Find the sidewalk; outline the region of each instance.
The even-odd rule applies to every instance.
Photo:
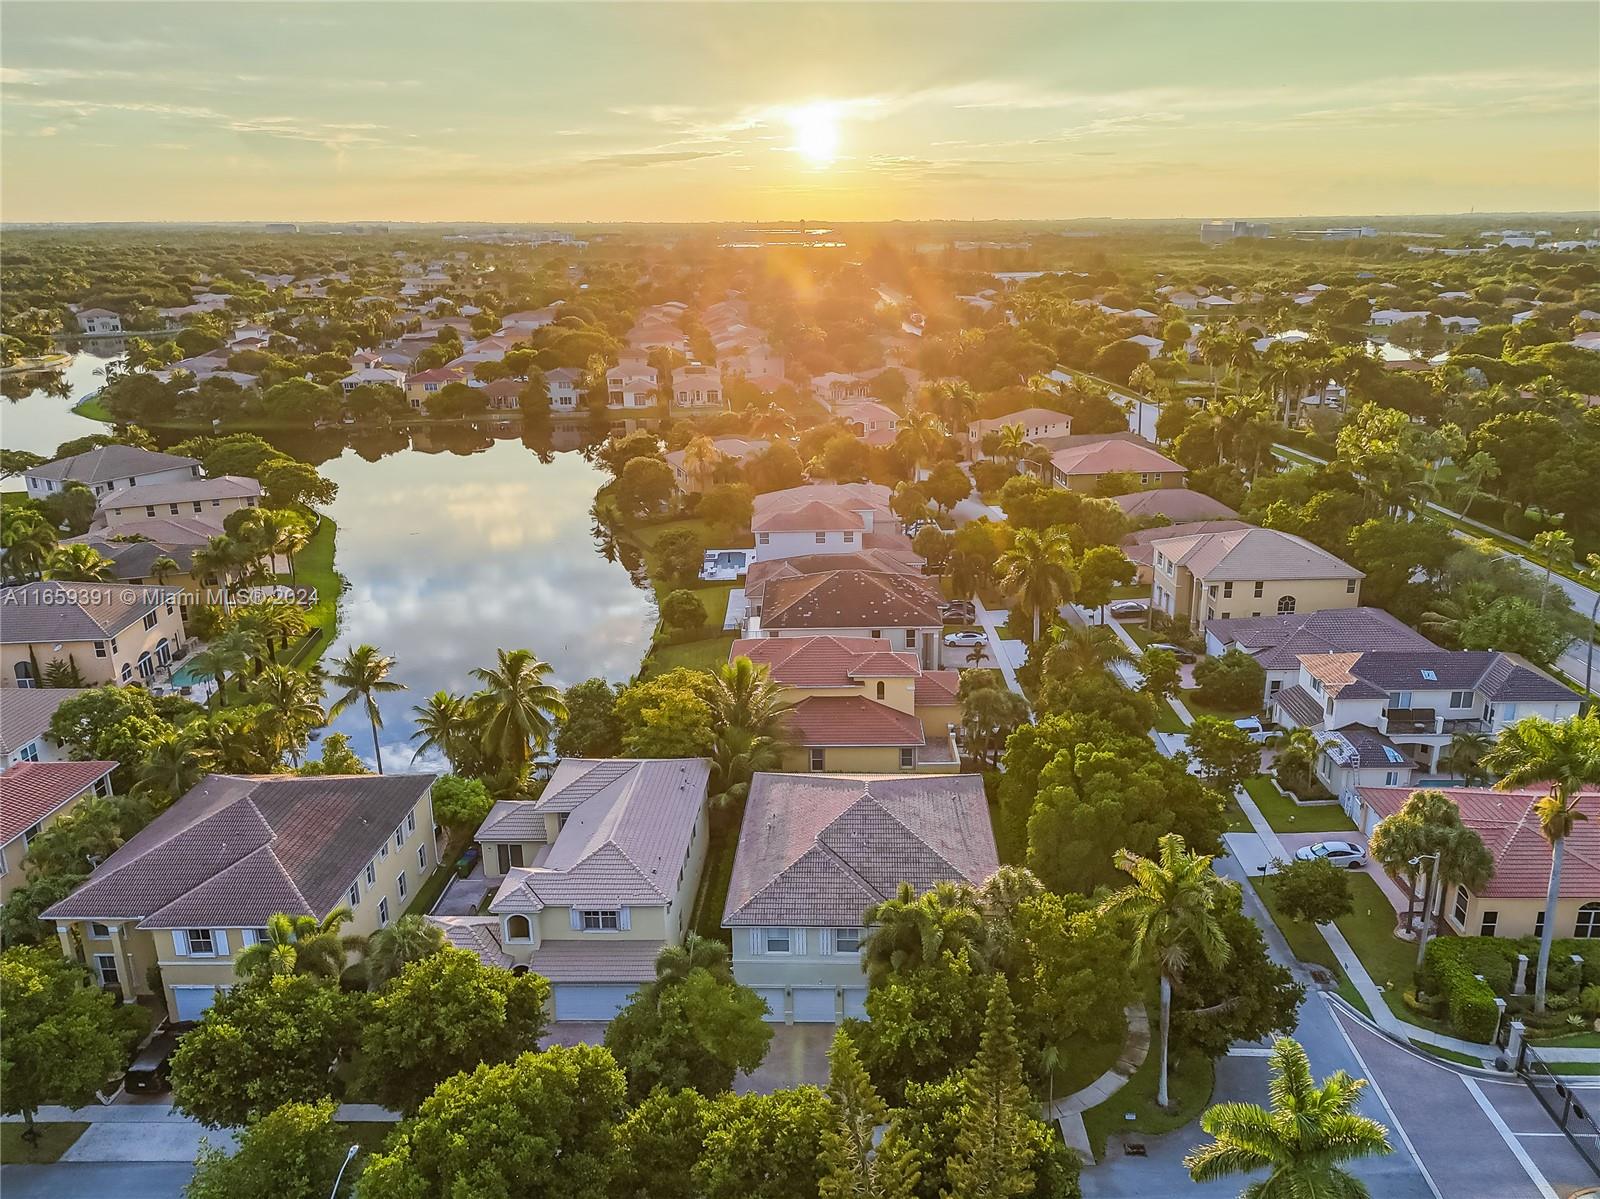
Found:
[[[40,1123],[140,1124],[202,1126],[192,1118],[179,1112],[171,1103],[113,1104],[73,1108],[57,1105],[44,1105],[38,1111],[34,1119]],[[401,1114],[374,1104],[341,1104],[335,1112],[336,1121],[354,1123],[392,1123],[402,1120]],[[0,1116],[0,1123],[22,1123],[20,1115]]]
[[[992,657],[1001,672],[1007,687],[1020,696],[1023,694],[1014,670],[1002,645],[995,621],[996,614],[988,611],[980,599],[975,599],[974,604],[978,623],[986,634]]]

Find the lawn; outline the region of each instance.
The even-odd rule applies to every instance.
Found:
[[[97,393],[83,399],[72,407],[73,413],[87,419],[99,421],[106,423],[113,423],[115,419],[112,413],[104,405]]]
[[[305,612],[310,629],[320,630],[320,637],[303,642],[290,664],[299,667],[309,666],[319,661],[335,638],[338,626],[338,601],[345,581],[334,568],[337,527],[333,519],[323,516],[308,543],[295,557],[293,586],[315,590],[317,601]],[[279,575],[279,582],[290,582],[288,575]]]
[[[1155,731],[1171,734],[1180,734],[1185,732],[1187,728],[1166,699],[1157,702]]]
[[[1430,1055],[1446,1061],[1465,1066],[1482,1068],[1483,1064],[1482,1059],[1448,1049],[1431,1045],[1413,1038],[1408,1038],[1409,1043],[1414,1047]]]
[[[76,1122],[40,1123],[34,1125],[41,1136],[36,1146],[22,1137],[24,1124],[8,1122],[0,1125],[0,1161],[9,1164],[42,1164],[55,1162],[81,1135],[88,1127],[87,1123]]]
[[[1332,951],[1322,934],[1314,925],[1289,918],[1278,909],[1271,878],[1251,875],[1249,879],[1250,884],[1283,934],[1296,958],[1303,962],[1323,967],[1339,978],[1342,972]]]
[[[712,671],[726,663],[735,638],[733,632],[715,637],[672,645],[659,646],[648,652],[641,669],[641,677],[647,678],[681,667],[697,670]]]
[[[404,915],[425,915],[430,911],[450,881],[455,875],[454,866],[455,858],[460,855],[458,850],[441,861],[433,872],[417,891],[405,909]]]
[[[1389,989],[1397,1002],[1403,991],[1412,987],[1417,951],[1415,944],[1400,940],[1393,935],[1397,922],[1395,909],[1373,879],[1363,871],[1351,871],[1348,875],[1354,900],[1354,911],[1335,923],[1354,949],[1373,980]],[[1404,1018],[1420,1024],[1416,1013],[1404,1012]]]
[[[1230,721],[1259,715],[1261,711],[1260,704],[1242,708],[1223,708],[1213,707],[1199,700],[1199,689],[1185,689],[1180,691],[1178,698],[1197,717],[1203,715],[1225,719]]]
[[[1276,832],[1340,832],[1355,831],[1355,826],[1336,803],[1313,806],[1301,806],[1283,794],[1263,775],[1245,781],[1244,788],[1260,809],[1270,825]]]
[[[713,830],[691,921],[693,929],[703,937],[726,941],[729,935],[721,925],[737,844],[736,828],[730,827]]]
[[[1119,1058],[1126,1035],[1125,1021],[1119,1018],[1116,1029],[1111,1036],[1101,1041],[1093,1041],[1078,1033],[1062,1041],[1058,1047],[1062,1066],[1057,1071],[1053,1079],[1047,1079],[1037,1094],[1041,1100],[1059,1099],[1072,1094],[1093,1082],[1113,1067]]]
[[[703,545],[709,548],[737,548],[754,547],[753,535],[747,530],[738,531],[728,535],[713,532],[708,522],[699,518],[685,518],[649,524],[629,525],[626,531],[645,548],[653,547],[658,539],[669,531],[684,529],[695,533]]]
[[[1153,1042],[1148,1056],[1123,1089],[1104,1103],[1083,1113],[1084,1122],[1091,1148],[1097,1160],[1104,1158],[1108,1137],[1129,1131],[1152,1135],[1175,1131],[1197,1117],[1210,1101],[1215,1081],[1214,1063],[1203,1053],[1193,1051],[1173,1057],[1168,1089],[1174,1107],[1171,1111],[1160,1110],[1155,1101],[1160,1048]]]

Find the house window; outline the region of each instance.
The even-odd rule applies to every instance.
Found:
[[[1393,698],[1390,705],[1393,709],[1402,710],[1409,710],[1412,705],[1413,694],[1408,691],[1397,692]]]
[[[1591,902],[1583,905],[1578,910],[1574,933],[1575,938],[1588,939],[1600,937],[1600,903]]]
[[[914,747],[905,747],[900,749],[900,770],[914,770],[916,766],[916,753]]]
[[[30,689],[36,686],[31,664],[25,661],[18,661],[14,666],[14,672],[16,680],[16,686],[20,689]]]
[[[839,954],[852,953],[858,953],[860,945],[860,930],[856,928],[834,928],[833,933],[834,952]]]
[[[581,914],[581,926],[584,931],[617,931],[620,927],[620,913],[616,910],[583,910]]]
[[[810,751],[810,768],[811,772],[823,772],[825,768],[825,750],[821,748],[812,748]]]
[[[843,541],[847,544],[853,544],[855,539],[855,532],[847,531],[843,533]]]
[[[876,700],[883,701],[886,697],[886,686],[885,682],[880,680],[876,683],[875,688]]]
[[[403,846],[405,833],[404,826],[397,826],[394,836],[395,841],[395,845],[397,849]]]
[[[155,628],[158,618],[156,613],[152,611],[144,616],[143,621],[143,626],[146,631]]]
[[[407,835],[413,833],[416,828],[416,816],[415,809],[408,814],[405,827]]]
[[[1541,909],[1536,916],[1532,935],[1536,938],[1542,937],[1545,923],[1545,911]]]
[[[97,922],[92,922],[90,926],[90,935],[92,939],[104,940],[109,939],[111,934],[110,929],[106,924]]]
[[[1264,581],[1256,581],[1254,584],[1254,597],[1259,598],[1263,597],[1264,591]]]
[[[821,531],[815,533],[815,540],[816,544],[824,544],[826,540],[826,533]]]
[[[133,672],[132,664],[124,663],[121,668],[120,677],[122,683],[126,684],[132,680]]]
[[[106,646],[104,641],[93,641],[94,654],[96,658],[105,658],[107,655]]]
[[[758,544],[762,545],[766,545],[770,543],[770,534],[766,533],[758,533]]]
[[[1400,785],[1400,775],[1398,771],[1386,771],[1384,785],[1387,787],[1394,787]]]
[[[508,917],[506,925],[507,939],[514,941],[526,941],[531,940],[531,922],[526,915],[514,914]]]
[[[1496,935],[1498,915],[1497,910],[1486,910],[1482,914],[1479,936],[1489,937]]]
[[[366,868],[366,878],[369,886],[375,885],[375,866],[370,861]]]
[[[379,922],[380,926],[386,926],[389,921],[389,909],[387,896],[380,900],[379,911]]]
[[[401,871],[398,876],[397,888],[398,890],[398,897],[402,900],[406,898],[408,889],[407,878],[405,872]]]
[[[1279,615],[1292,614],[1296,611],[1296,600],[1294,596],[1290,595],[1280,597],[1277,603],[1277,612]]]
[[[388,855],[389,850],[387,840],[380,846],[380,848],[378,856],[379,860],[385,859]]]
[[[1358,581],[1354,579],[1349,579],[1346,584],[1346,590],[1347,594],[1352,595],[1356,593]]]
[[[501,844],[496,847],[500,872],[504,874],[514,867],[520,867],[524,866],[523,848],[522,844]]]
[[[791,952],[791,930],[787,928],[768,928],[763,930],[763,938],[764,952],[770,954],[787,954]]]
[[[424,871],[426,870],[427,863],[426,846],[419,846],[417,852],[419,870]]]
[[[112,954],[94,954],[95,967],[101,986],[106,988],[120,987],[120,980],[116,955]]]
[[[147,505],[145,510],[147,517],[155,517],[156,514],[154,505]]]
[[[1449,706],[1453,709],[1470,709],[1473,705],[1473,691],[1453,691],[1450,696]]]
[[[1228,581],[1223,584],[1223,590],[1222,594],[1224,598],[1231,598],[1233,594],[1233,581]]]
[[[189,929],[186,934],[190,956],[211,956],[216,952],[211,929]]]
[[[29,743],[20,750],[18,754],[18,761],[23,762],[35,762],[39,760],[39,750],[37,741]]]
[[[360,894],[359,882],[352,882],[348,892],[349,905],[353,908],[359,904]]]
[[[1467,916],[1469,903],[1469,896],[1465,887],[1458,885],[1453,908],[1453,916],[1457,926],[1463,926]]]

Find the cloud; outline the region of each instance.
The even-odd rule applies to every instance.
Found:
[[[591,166],[606,167],[613,166],[620,167],[647,166],[725,157],[739,153],[733,150],[662,150],[625,151],[583,159],[581,163]]]

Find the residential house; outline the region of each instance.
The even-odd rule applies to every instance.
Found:
[[[732,933],[734,977],[763,997],[771,1022],[832,1023],[865,1016],[866,980],[861,964],[861,947],[872,930],[864,925],[867,909],[893,896],[903,881],[921,893],[944,881],[980,886],[999,868],[998,857],[980,775],[852,776],[759,773],[753,780],[742,823],[721,924]]]
[[[191,604],[202,589],[225,581],[213,574],[196,577],[193,566],[193,555],[225,531],[221,521],[212,521],[209,516],[164,516],[127,520],[114,529],[99,527],[81,536],[62,539],[61,544],[85,544],[112,562],[112,575],[117,582],[138,585],[150,583],[177,593],[182,607]],[[157,564],[161,558],[169,558],[178,568],[158,571]],[[281,559],[273,558],[273,570]],[[244,573],[242,565],[234,575]]]
[[[404,385],[406,396],[412,408],[418,410],[424,409],[429,398],[446,385],[456,382],[467,382],[470,374],[465,368],[451,366],[440,366],[407,375]]]
[[[1153,447],[1138,440],[1109,437],[1105,439],[1053,450],[1042,472],[1053,485],[1079,491],[1095,491],[1104,475],[1134,476],[1142,488],[1182,488],[1185,484],[1187,468],[1161,454]]]
[[[1179,488],[1167,488],[1136,492],[1110,497],[1128,517],[1136,521],[1161,520],[1177,523],[1230,519],[1239,516],[1236,511],[1202,492]]]
[[[786,715],[787,746],[782,765],[786,771],[822,773],[955,773],[961,764],[954,731],[961,722],[957,670],[923,670],[915,654],[887,649],[882,639],[825,636],[737,640],[730,651],[730,661],[742,656],[766,668],[792,707]]]
[[[343,394],[348,395],[358,387],[367,384],[373,384],[405,388],[407,383],[407,377],[404,371],[373,366],[362,366],[340,380],[340,384]]]
[[[833,413],[835,418],[851,428],[856,435],[871,445],[886,445],[894,440],[900,418],[898,413],[882,404],[871,400],[845,401],[834,406]]]
[[[836,570],[798,577],[769,580],[764,589],[760,616],[749,619],[746,632],[749,637],[803,637],[824,634],[882,639],[887,649],[913,654],[923,669],[934,669],[942,665],[942,596],[935,583],[925,578],[856,570]]]
[[[164,516],[201,518],[220,527],[227,516],[236,510],[261,506],[263,490],[258,480],[246,476],[223,475],[215,477],[168,483],[142,484],[112,492],[99,502],[91,527],[114,531],[130,523]]]
[[[1243,529],[1254,527],[1246,522],[1232,519],[1223,519],[1179,523],[1136,530],[1121,539],[1120,546],[1129,560],[1136,568],[1136,582],[1147,585],[1154,583],[1154,542],[1186,536]],[[1163,491],[1148,494],[1164,494]]]
[[[889,506],[889,488],[873,483],[815,483],[755,496],[752,526],[756,543],[753,560],[808,554],[853,552],[864,548],[909,549],[909,544]]]
[[[61,704],[86,693],[85,689],[73,688],[0,688],[0,770],[23,762],[51,762],[63,760],[62,748],[48,736],[51,719]]]
[[[689,470],[686,465],[686,454],[684,450],[669,451],[664,457],[672,469],[678,489],[685,493],[699,492],[714,483],[722,469],[741,466],[750,459],[766,450],[770,443],[765,440],[730,436],[714,438],[712,442],[716,452],[714,463],[705,470]]]
[[[45,670],[57,661],[75,667],[85,682],[92,686],[154,679],[157,669],[185,652],[185,633],[175,591],[169,588],[43,581],[0,589],[0,686],[26,688],[40,686]]]
[[[704,759],[567,759],[560,762],[538,801],[497,801],[477,833],[487,877],[500,880],[488,910],[493,921],[487,931],[513,966],[527,968],[551,980],[556,1020],[610,1020],[640,985],[654,978],[654,960],[663,946],[679,944],[689,928],[708,841],[707,791],[711,764]]]
[[[849,553],[826,553],[791,555],[784,557],[762,559],[749,563],[742,593],[748,617],[761,617],[766,586],[776,579],[796,578],[839,570],[854,570],[903,576],[915,579],[923,578],[921,558],[909,551],[864,549]]]
[[[87,881],[42,916],[55,923],[64,953],[91,967],[104,987],[118,989],[126,1000],[149,994],[152,981],[158,981],[167,1013],[175,1022],[199,1019],[218,993],[236,985],[235,957],[244,948],[265,938],[268,920],[277,913],[321,919],[341,907],[353,913],[343,932],[366,936],[400,917],[438,866],[430,792],[432,774],[345,776],[207,776],[95,869]]]
[[[1494,860],[1493,874],[1483,887],[1474,889],[1458,884],[1439,899],[1438,909],[1447,925],[1462,936],[1540,937],[1543,932],[1552,850],[1541,831],[1536,805],[1547,796],[1543,789],[1506,792],[1484,788],[1448,788],[1443,791],[1456,805],[1463,825],[1477,833]],[[1589,818],[1577,822],[1564,840],[1563,866],[1557,895],[1554,934],[1558,938],[1600,939],[1600,793],[1590,791],[1576,797],[1577,810]],[[1399,811],[1411,793],[1410,788],[1362,787],[1356,793],[1357,822],[1367,834],[1380,820]],[[1526,980],[1531,990],[1533,969],[1530,964]]]
[[[616,410],[625,409],[653,408],[657,406],[658,372],[655,367],[633,361],[610,368],[606,374],[608,390],[608,408]]]
[[[1135,344],[1144,349],[1149,359],[1155,359],[1165,350],[1165,342],[1160,338],[1145,334],[1138,334],[1124,339],[1124,342]]]
[[[690,362],[674,369],[672,373],[672,402],[674,407],[688,409],[721,409],[725,407],[725,401],[721,373],[718,367],[697,362]]]
[[[123,333],[121,318],[119,314],[105,308],[90,308],[78,311],[74,315],[81,333],[93,336],[110,335]]]
[[[1215,657],[1236,649],[1251,656],[1262,666],[1266,677],[1262,704],[1269,703],[1275,694],[1298,681],[1301,655],[1366,651],[1433,651],[1439,648],[1421,634],[1380,608],[1359,607],[1210,620],[1205,625],[1205,652]]]
[[[987,457],[982,445],[989,434],[996,434],[1011,426],[1020,426],[1028,442],[1035,442],[1048,437],[1066,437],[1071,435],[1071,418],[1068,414],[1038,407],[1029,407],[998,417],[972,421],[967,428],[967,453],[970,458],[977,460]]]
[[[1160,539],[1151,544],[1154,560],[1152,605],[1171,618],[1186,620],[1198,631],[1209,621],[1240,616],[1282,615],[1359,606],[1360,581],[1365,574],[1302,538],[1276,530],[1249,528]]]
[[[1273,719],[1286,727],[1309,727],[1325,741],[1314,770],[1354,817],[1353,792],[1362,785],[1406,786],[1419,774],[1438,777],[1441,756],[1457,733],[1480,733],[1496,739],[1507,723],[1532,715],[1563,722],[1580,713],[1580,697],[1518,656],[1496,651],[1429,651],[1365,651],[1301,655],[1297,682],[1276,692],[1269,709]]]
[[[101,447],[47,463],[24,472],[25,487],[29,497],[41,499],[64,490],[69,482],[81,483],[97,495],[104,495],[121,488],[150,484],[182,482],[201,478],[200,462],[195,459],[118,444]]]
[[[119,764],[113,761],[47,761],[25,760],[8,766],[0,775],[0,904],[27,881],[25,866],[30,842],[87,796],[109,796],[112,792],[110,777]]]
[[[583,401],[583,373],[579,368],[563,367],[544,372],[551,411],[570,413],[579,409]]]
[[[870,385],[874,374],[870,372],[831,372],[812,377],[810,383],[812,397],[831,411],[838,405],[848,402],[868,399],[871,395]]]

